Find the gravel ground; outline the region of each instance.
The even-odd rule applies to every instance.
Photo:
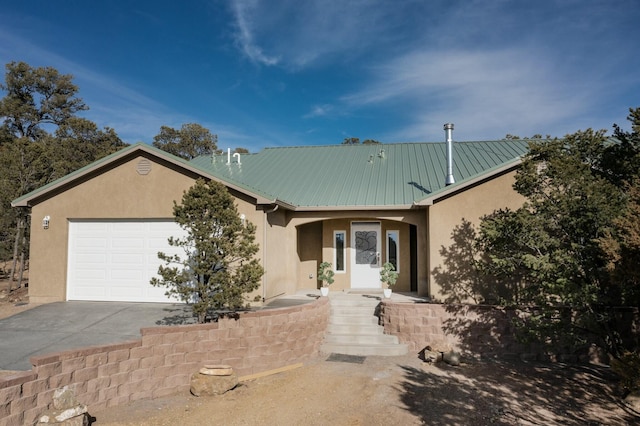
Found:
[[[617,425],[640,424],[640,418],[622,404],[615,378],[608,368],[599,366],[570,366],[558,364],[482,361],[471,361],[455,367],[440,363],[434,365],[423,363],[417,356],[391,357],[368,357],[358,364],[355,360],[329,361],[325,355],[301,367],[281,373],[242,383],[235,389],[217,397],[199,397],[180,395],[154,400],[139,401],[128,405],[91,413],[95,425],[258,425],[514,425]]]

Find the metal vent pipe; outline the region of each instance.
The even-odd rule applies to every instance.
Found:
[[[446,150],[447,168],[447,172],[445,181],[445,185],[450,185],[456,183],[453,174],[453,143],[452,132],[454,128],[454,124],[450,123],[446,123],[444,127],[446,138]]]

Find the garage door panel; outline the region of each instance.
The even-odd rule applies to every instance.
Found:
[[[144,279],[148,275],[137,269],[131,268],[121,268],[112,270],[110,276],[111,280],[115,283],[125,281],[130,283],[134,283]]]
[[[83,222],[83,226],[81,230],[77,230],[80,231],[86,231],[87,233],[106,232],[109,228],[109,223],[107,222],[97,222],[93,221],[91,222]]]
[[[88,267],[89,268],[78,269],[77,273],[76,275],[78,279],[86,280],[99,281],[97,280],[105,281],[107,277],[106,271],[103,269],[96,269]]]
[[[78,263],[83,265],[92,264],[102,264],[106,262],[107,257],[105,253],[95,252],[84,252],[77,254]]]
[[[104,238],[88,237],[81,237],[79,236],[73,244],[78,248],[89,248],[93,250],[100,248],[105,249],[108,244],[107,238],[103,237]]]
[[[111,248],[122,249],[139,249],[145,246],[145,241],[141,239],[132,237],[121,237],[112,239],[111,244]]]
[[[148,243],[150,248],[167,249],[176,249],[173,247],[167,247],[167,240],[166,238],[158,237],[151,237],[153,238],[149,238]]]
[[[129,288],[125,288],[113,287],[110,293],[111,297],[118,301],[128,301],[129,298],[134,297],[141,298],[145,296],[141,290],[133,290]]]
[[[120,264],[124,265],[129,264],[139,265],[145,262],[145,259],[150,259],[144,253],[138,252],[129,251],[125,253],[115,253],[111,255],[111,264]],[[117,246],[112,248],[118,248]]]
[[[172,235],[177,237],[185,235],[185,231],[172,221],[71,221],[69,228],[69,254],[67,296],[68,300],[122,301],[145,302],[177,302],[164,296],[165,289],[153,287],[149,283],[152,277],[157,276],[157,270],[162,262],[157,256],[158,251],[168,253],[180,253],[180,249],[168,245],[168,237]]]
[[[131,222],[121,221],[119,222],[111,222],[110,226],[110,230],[115,233],[121,233],[125,234],[132,233],[137,233],[138,230],[145,227],[149,222]]]
[[[76,293],[78,297],[77,301],[78,300],[94,300],[93,297],[99,296],[106,297],[106,292],[104,287],[96,287],[88,286],[86,287],[82,287],[77,289]]]

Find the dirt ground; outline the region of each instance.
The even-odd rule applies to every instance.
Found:
[[[402,357],[374,357],[320,356],[301,367],[245,382],[223,395],[215,397],[196,397],[186,394],[153,400],[144,400],[98,412],[88,409],[95,426],[154,425],[343,425],[347,426],[372,425],[616,425],[640,424],[640,417],[622,403],[622,392],[613,373],[605,366],[570,366],[558,364],[468,360],[460,366],[424,363],[415,353]],[[0,279],[0,319],[34,307],[28,303],[27,288],[8,290],[8,279]]]
[[[12,288],[9,292],[9,286],[8,271],[10,267],[9,263],[0,262],[0,319],[5,318],[34,307],[38,305],[29,303],[28,290],[28,272],[27,270],[24,276],[24,280],[21,288],[17,288],[17,280],[10,284]]]
[[[199,397],[180,395],[154,400],[144,400],[98,412],[89,412],[97,426],[152,425],[349,425],[602,425],[619,425],[640,424],[640,417],[622,404],[616,381],[610,370],[604,367],[515,362],[471,361],[455,367],[440,363],[434,365],[423,363],[415,354],[402,357],[367,357],[361,364],[349,359],[331,361],[323,356],[299,368],[241,383],[236,389],[215,397]]]

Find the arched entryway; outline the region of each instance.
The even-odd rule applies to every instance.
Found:
[[[365,218],[348,218],[328,219],[297,225],[297,251],[299,263],[299,281],[307,286],[300,288],[319,288],[322,284],[317,280],[317,267],[322,261],[330,262],[334,271],[335,283],[331,286],[332,291],[351,289],[370,289],[381,288],[379,276],[381,266],[386,262],[390,262],[397,268],[399,275],[396,291],[409,292],[417,291],[418,272],[417,263],[417,227],[410,223],[385,219]],[[312,275],[316,280],[310,280]]]

